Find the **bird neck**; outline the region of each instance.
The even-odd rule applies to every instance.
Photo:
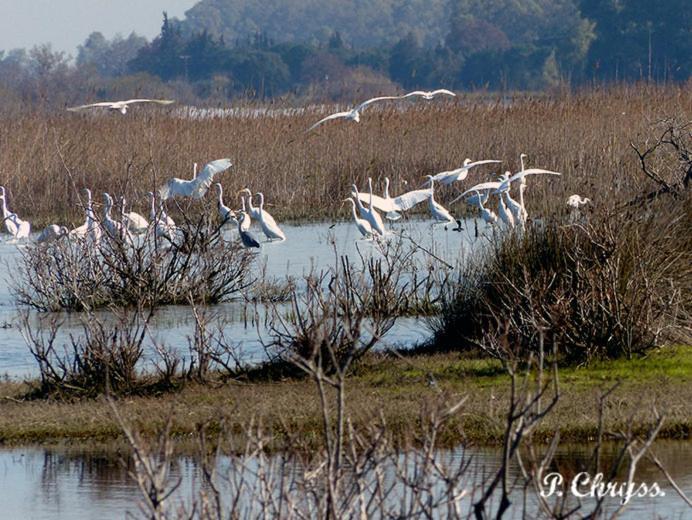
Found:
[[[385,178],[385,182],[384,197],[385,199],[389,199],[390,198],[389,193],[389,178]]]
[[[358,218],[358,217],[356,209],[356,205],[352,198],[348,200],[351,200],[352,212],[353,217],[357,222]]]
[[[525,183],[521,183],[519,189],[519,205],[523,208],[525,208],[524,201],[524,191],[526,187]]]
[[[8,214],[8,210],[6,204],[6,200],[4,196],[2,198],[1,196],[2,204],[2,210],[3,218],[7,218]]]

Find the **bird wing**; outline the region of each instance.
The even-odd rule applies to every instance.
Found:
[[[482,190],[488,190],[492,189],[496,190],[500,188],[502,182],[484,182],[486,183],[481,183],[474,186],[468,189],[460,195],[458,196],[450,202],[450,205],[455,202],[461,199],[471,192],[475,191],[478,192]]]
[[[407,192],[393,199],[392,200],[397,211],[405,211],[426,200],[432,195],[432,189],[426,188]]]
[[[330,115],[320,120],[316,123],[314,124],[306,130],[306,133],[312,130],[323,123],[334,119],[346,117],[351,113],[350,111],[347,111],[343,112],[338,112]]]
[[[445,89],[438,89],[433,91],[430,93],[433,97],[439,94],[443,94],[452,96],[456,97],[455,93],[449,90]]]
[[[400,95],[400,99],[404,99],[415,96],[425,96],[426,94],[426,92],[422,91],[418,90],[420,91],[414,91],[401,96]]]
[[[496,191],[502,191],[508,188],[513,181],[520,180],[529,175],[540,175],[544,174],[561,176],[561,173],[542,169],[534,168],[523,170],[513,175],[508,179],[502,182]]]
[[[115,104],[112,102],[97,102],[99,103],[95,103],[72,107],[67,108],[68,111],[76,111],[88,108],[99,107],[111,107]]]
[[[230,168],[232,164],[230,159],[226,158],[215,160],[206,164],[200,173],[193,182],[196,184],[196,188],[192,196],[200,198],[204,195],[213,182],[214,175],[222,172]]]
[[[390,100],[400,99],[400,96],[382,96],[378,97],[372,98],[363,102],[357,106],[355,110],[359,112],[371,104],[379,101]]]
[[[163,105],[167,105],[175,103],[175,100],[153,99],[132,99],[121,102],[126,105],[138,103],[155,103]]]
[[[372,194],[372,205],[378,210],[386,212],[395,211],[396,209],[392,199],[386,199],[382,197]],[[370,201],[370,193],[358,192],[358,194],[353,191],[350,193],[355,197],[356,195],[365,206],[369,205]]]
[[[469,170],[480,165],[495,163],[500,163],[503,161],[495,160],[483,160],[470,163],[454,170],[442,172],[435,175],[433,179],[437,182],[447,185],[453,182],[463,180],[465,179]]]
[[[159,193],[162,200],[165,200],[171,197],[178,196],[190,196],[194,189],[194,181],[177,178],[171,178],[159,189]]]

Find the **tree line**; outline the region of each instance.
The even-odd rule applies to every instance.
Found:
[[[134,34],[109,40],[99,33],[92,33],[79,48],[75,61],[45,45],[29,50],[0,51],[0,101],[45,100],[59,91],[63,102],[132,93],[167,93],[188,101],[220,101],[236,96],[267,98],[282,96],[337,99],[398,89],[444,87],[456,89],[533,90],[614,81],[687,81],[692,69],[691,14],[684,1],[651,2],[647,0],[435,0],[421,1],[387,0],[347,3],[336,0],[270,0],[260,3],[243,0],[202,0],[187,12],[184,20],[170,19],[164,12],[161,32],[150,41]]]

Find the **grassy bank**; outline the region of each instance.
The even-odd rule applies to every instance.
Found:
[[[402,358],[371,354],[355,367],[347,387],[347,403],[352,422],[368,425],[381,411],[395,439],[414,442],[424,403],[469,396],[462,411],[445,430],[442,444],[453,446],[464,440],[493,445],[501,440],[509,395],[509,379],[497,361],[465,358],[451,354],[406,357]],[[606,431],[615,432],[633,424],[636,430],[646,430],[653,405],[666,416],[660,438],[689,438],[692,427],[692,346],[664,348],[642,359],[594,363],[587,368],[560,369],[561,397],[556,409],[541,425],[537,438],[546,439],[557,429],[563,441],[582,441],[592,439],[597,432],[599,395],[617,382],[622,382],[609,398],[604,417]],[[289,431],[307,446],[319,437],[321,416],[318,395],[312,382],[287,375],[279,379],[265,370],[256,372],[243,380],[206,385],[187,384],[176,393],[119,399],[119,410],[144,432],[152,433],[164,423],[169,414],[173,413],[173,432],[182,439],[192,435],[200,423],[219,424],[223,418],[231,428],[240,431],[253,420],[279,436]],[[0,383],[0,442],[7,445],[37,442],[120,442],[121,432],[106,403],[100,399],[63,402],[48,400],[23,400],[31,383]]]

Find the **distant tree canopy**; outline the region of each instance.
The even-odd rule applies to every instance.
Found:
[[[309,98],[352,99],[400,89],[426,88],[539,90],[560,85],[577,85],[589,82],[646,80],[653,81],[687,81],[692,73],[692,13],[686,0],[655,2],[648,0],[356,0],[352,2],[336,0],[202,0],[188,11],[184,20],[171,19],[164,13],[160,34],[150,41],[134,34],[109,40],[94,31],[79,48],[73,65],[65,55],[45,45],[26,50],[0,51],[0,99],[47,100],[58,91],[62,99],[100,98],[118,94],[166,93],[193,103],[201,99],[220,102],[232,96],[269,97],[290,94]]]

